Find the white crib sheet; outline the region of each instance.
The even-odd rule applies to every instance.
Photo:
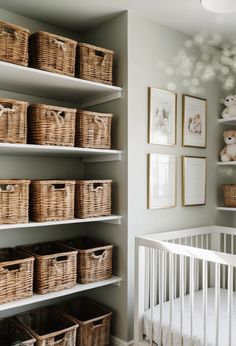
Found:
[[[203,291],[197,291],[195,294],[195,309],[193,337],[193,341],[190,336],[190,295],[186,295],[184,298],[184,308],[183,331],[183,339],[181,338],[180,331],[180,298],[175,299],[173,302],[172,327],[172,345],[171,342],[171,331],[169,325],[169,302],[163,303],[162,332],[162,346],[204,346],[203,339]],[[216,346],[215,339],[216,322],[215,313],[215,288],[208,288],[207,323],[207,346]],[[219,342],[218,346],[228,346],[228,328],[227,305],[227,290],[221,288],[220,295]],[[154,307],[153,326],[153,341],[158,344],[158,338],[160,326],[160,320],[159,305]],[[147,310],[144,315],[143,322],[143,332],[147,339],[150,340],[150,335],[151,317],[150,310]],[[236,310],[235,306],[236,300],[236,293],[233,293],[233,300],[234,304],[232,318],[232,346],[236,346]]]

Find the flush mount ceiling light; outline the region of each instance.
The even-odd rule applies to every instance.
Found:
[[[202,6],[209,11],[217,13],[225,14],[228,13],[235,13],[236,11],[236,0],[201,0]]]

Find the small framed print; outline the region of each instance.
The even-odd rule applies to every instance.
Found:
[[[173,92],[150,87],[148,90],[149,94],[149,143],[151,144],[168,145],[172,146],[176,145],[176,126],[177,104],[177,94]]]
[[[205,99],[195,97],[187,95],[183,95],[183,146],[195,147],[202,148],[206,148],[207,126],[207,100]]]
[[[148,185],[148,209],[169,208],[176,206],[176,157],[174,156],[154,154],[149,154],[148,159],[149,174]]]
[[[206,204],[206,157],[198,157],[184,156],[183,159],[183,206],[198,206]]]

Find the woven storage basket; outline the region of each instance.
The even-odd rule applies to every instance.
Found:
[[[78,251],[59,244],[51,243],[44,244],[39,244],[23,246],[19,248],[24,251],[30,255],[35,257],[34,287],[35,292],[39,294],[45,294],[45,293],[57,291],[72,287],[76,284],[77,280],[77,255]]]
[[[0,60],[3,61],[12,63],[24,66],[28,66],[28,45],[29,31],[25,28],[6,22],[0,20]]]
[[[29,122],[29,142],[34,144],[45,145],[70,146],[74,146],[75,136],[76,109],[72,109],[52,106],[40,104],[29,106],[28,118]]]
[[[51,221],[66,220],[74,218],[74,205],[75,185],[75,181],[69,180],[43,180],[39,181],[33,181],[31,185],[30,194],[30,209],[31,219],[36,222]]]
[[[112,85],[113,81],[113,60],[114,52],[110,50],[88,44],[83,43],[79,43],[77,47],[77,59],[76,76],[80,78],[93,81],[107,84]]]
[[[11,143],[18,143],[25,144],[27,141],[27,110],[28,104],[27,102],[19,101],[8,99],[0,98],[0,142]]]
[[[0,224],[7,224],[24,223],[28,223],[29,195],[29,188],[30,180],[0,180]]]
[[[0,304],[15,300],[24,298],[31,297],[33,293],[33,279],[34,257],[33,257],[18,250],[10,248],[0,249]]]
[[[76,50],[77,42],[67,38],[56,35],[46,32],[38,32],[30,36],[29,41],[29,51],[30,55],[29,59],[29,63],[31,67],[39,69],[66,75],[70,76],[74,76],[75,72],[75,64]]]
[[[27,332],[19,322],[12,318],[10,318],[0,321],[0,334],[1,346],[32,346],[34,345],[36,340]]]
[[[76,146],[81,147],[87,148],[91,148],[110,149],[111,147],[111,134],[112,114],[104,113],[99,113],[88,111],[82,110],[78,110],[77,114],[76,131]]]
[[[112,258],[113,246],[108,244],[83,238],[82,239],[66,241],[62,243],[73,249],[78,251],[78,265],[77,263],[78,271],[78,283],[86,284],[108,279],[112,277]]]
[[[75,217],[81,218],[85,218],[103,216],[107,216],[111,214],[111,186],[112,180],[76,180],[75,203]]]
[[[16,318],[23,326],[36,340],[36,346],[76,346],[76,330],[78,326],[76,322],[69,318],[64,314],[50,308],[40,308],[42,309],[33,310],[16,316]]]
[[[225,184],[221,186],[223,187],[224,205],[226,207],[230,207],[235,208],[236,206],[236,184]]]
[[[65,302],[55,307],[59,310],[67,314],[67,316],[74,320],[79,324],[79,328],[77,330],[77,339],[76,346],[104,346],[109,344],[110,334],[110,326],[111,322],[112,312],[106,308],[92,300],[85,297],[81,298],[78,298],[71,301]]]

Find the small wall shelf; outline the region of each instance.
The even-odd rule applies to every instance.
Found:
[[[224,207],[217,207],[218,210],[225,211],[236,211],[236,208]]]
[[[218,119],[218,123],[222,124],[235,125],[236,125],[236,117],[232,118],[224,119],[225,118]]]
[[[236,166],[236,161],[222,162],[220,161],[216,163],[218,164],[216,165],[221,166]]]

